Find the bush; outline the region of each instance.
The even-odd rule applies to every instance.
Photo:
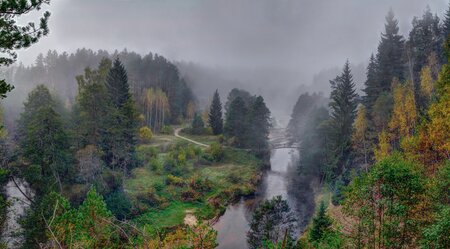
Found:
[[[147,162],[154,158],[158,155],[159,151],[157,147],[148,145],[141,145],[136,147],[138,148],[136,149],[137,153],[138,160],[142,161]]]
[[[227,180],[232,183],[235,184],[239,183],[243,180],[242,179],[238,172],[232,172],[231,174],[227,175]]]
[[[162,166],[161,162],[158,158],[154,158],[150,160],[149,165],[150,169],[153,171],[160,172],[162,170]]]
[[[173,134],[174,130],[173,129],[170,125],[165,125],[161,128],[160,133],[163,134],[169,135]]]
[[[219,162],[224,158],[225,154],[223,148],[221,144],[214,142],[216,143],[212,143],[208,148],[206,152],[211,155],[212,160],[216,162]]]
[[[180,187],[185,185],[184,180],[182,178],[169,174],[166,179],[166,184],[169,185],[180,186]]]
[[[157,195],[156,190],[153,188],[148,188],[141,191],[136,194],[136,198],[140,201],[153,207],[157,207],[164,201],[161,197]]]
[[[200,200],[201,195],[198,192],[191,188],[190,188],[183,190],[181,193],[181,199],[184,201],[195,201]]]
[[[106,195],[105,201],[108,208],[115,216],[118,220],[123,220],[130,216],[131,214],[132,209],[132,205],[130,201],[123,191],[124,190],[119,190],[113,192],[107,196]]]
[[[153,134],[151,130],[148,126],[144,126],[139,129],[139,138],[142,143],[149,143],[153,136]]]
[[[198,176],[194,176],[189,179],[189,187],[199,192],[204,193],[205,193],[211,190],[213,185],[213,183],[209,180],[205,178],[202,178]]]

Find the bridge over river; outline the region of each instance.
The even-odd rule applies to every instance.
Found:
[[[270,148],[273,149],[284,149],[282,148],[291,149],[297,149],[301,146],[300,145],[299,143],[294,143],[290,141],[289,137],[285,128],[276,128],[272,129],[269,135],[269,140]]]

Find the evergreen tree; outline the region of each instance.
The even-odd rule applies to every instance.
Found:
[[[395,18],[392,10],[391,9],[386,17],[385,32],[381,34],[381,39],[380,43],[378,47],[378,51],[376,59],[378,63],[376,80],[377,79],[380,85],[381,90],[388,92],[390,89],[391,83],[394,78],[398,78],[399,80],[403,80],[405,78],[404,75],[404,39],[399,33],[398,22]]]
[[[137,116],[133,100],[129,88],[126,70],[117,58],[108,74],[106,84],[106,90],[108,98],[108,111],[105,120],[105,130],[102,135],[102,148],[105,155],[105,162],[113,169],[120,169],[126,172],[133,165],[135,156],[135,146],[137,142]]]
[[[366,95],[363,99],[364,100],[364,104],[370,113],[376,100],[380,94],[383,89],[381,87],[377,78],[377,63],[376,59],[373,54],[372,54],[370,58],[369,64],[367,68],[366,75],[367,78],[365,83],[365,87],[364,91]]]
[[[349,62],[347,61],[344,66],[343,72],[332,81],[330,81],[332,89],[330,97],[331,101],[329,105],[331,110],[331,128],[333,132],[333,152],[335,159],[335,165],[332,166],[338,171],[335,172],[338,176],[342,171],[342,170],[348,162],[347,161],[351,146],[352,126],[355,118],[357,105],[357,95],[355,92],[355,86],[351,72]]]
[[[442,30],[444,42],[448,39],[449,39],[450,31],[450,2],[444,18],[442,28],[444,30]]]
[[[77,137],[78,144],[77,147],[82,148],[90,144],[100,147],[101,135],[104,131],[104,124],[108,109],[108,96],[106,90],[106,78],[111,67],[111,61],[108,59],[103,59],[99,65],[98,70],[92,70],[86,67],[84,75],[77,76],[78,85],[79,89],[76,104],[74,108],[74,118],[77,124],[75,128]]]
[[[312,221],[312,225],[311,229],[309,233],[309,237],[310,241],[316,242],[321,240],[326,234],[327,233],[331,231],[331,227],[332,223],[331,219],[326,213],[326,207],[324,202],[322,201],[320,204],[319,209],[316,215],[313,219]]]
[[[428,6],[421,18],[414,17],[412,24],[413,27],[409,34],[409,40],[407,44],[408,50],[409,79],[413,81],[414,88],[416,97],[420,96],[420,73],[423,67],[427,64],[429,56],[432,54],[437,55],[439,60],[440,64],[444,61],[443,45],[443,41],[441,33],[440,22],[439,18],[435,15],[432,14],[430,9]],[[418,106],[421,104],[419,101]]]
[[[208,117],[208,121],[209,125],[212,129],[214,135],[218,135],[222,133],[223,131],[223,125],[222,110],[222,106],[219,94],[217,89],[214,94],[212,102],[210,107],[210,111]]]
[[[195,134],[202,134],[204,130],[204,124],[203,120],[199,114],[197,113],[195,113],[194,116],[192,123],[192,133]]]
[[[249,139],[249,144],[251,149],[258,153],[263,153],[267,151],[269,147],[268,140],[268,136],[270,132],[271,124],[270,116],[270,112],[265,103],[263,97],[257,96],[250,110],[249,117],[249,126],[250,124],[249,131],[250,134]]]
[[[17,56],[15,50],[28,47],[35,43],[43,36],[47,35],[49,31],[48,28],[48,21],[50,14],[48,11],[44,12],[43,16],[40,20],[39,25],[31,22],[24,26],[17,25],[17,19],[22,16],[36,10],[40,10],[43,5],[49,4],[50,0],[7,0],[0,2],[0,31],[1,35],[0,42],[0,66],[6,66],[11,64],[16,60]],[[4,80],[0,78],[0,99],[6,97],[6,93],[12,90],[13,86],[9,84]]]
[[[276,196],[270,200],[266,200],[258,206],[254,212],[250,225],[250,229],[247,235],[247,240],[250,248],[255,249],[262,248],[263,242],[272,241],[270,242],[276,243],[282,240],[286,231],[289,235],[293,231],[295,220],[287,201],[282,199],[281,196]]]
[[[64,129],[60,116],[55,110],[55,104],[49,91],[45,86],[40,85],[29,94],[27,102],[24,105],[24,110],[19,120],[19,128],[18,133],[19,139],[20,153],[28,166],[24,173],[27,180],[36,190],[38,194],[42,194],[51,189],[58,188],[60,191],[62,187],[62,182],[66,181],[71,174],[70,159],[68,137]]]
[[[226,114],[226,120],[224,129],[224,133],[226,137],[230,138],[234,138],[234,144],[239,147],[245,147],[246,145],[248,133],[248,109],[244,101],[241,97],[236,97],[230,104]]]

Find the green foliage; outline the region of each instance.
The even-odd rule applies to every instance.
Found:
[[[199,135],[204,133],[205,128],[203,120],[201,116],[197,113],[195,113],[193,119],[191,127],[191,133],[195,135]]]
[[[72,168],[70,163],[69,144],[68,137],[64,129],[62,121],[59,114],[55,110],[55,105],[48,89],[44,86],[40,85],[29,94],[27,102],[24,103],[24,112],[20,115],[18,132],[20,152],[25,161],[28,166],[23,173],[27,178],[28,182],[37,190],[38,194],[43,194],[57,187],[61,188],[61,184],[69,179]]]
[[[214,142],[216,143],[213,143],[206,149],[206,153],[210,155],[211,159],[215,162],[219,162],[222,161],[225,155],[225,153],[222,145],[218,143]]]
[[[102,148],[104,152],[104,158],[107,165],[113,169],[119,169],[125,172],[135,165],[135,150],[137,131],[137,113],[135,108],[135,104],[131,96],[128,81],[127,73],[120,61],[116,59],[108,74],[106,81],[106,91],[109,99],[108,104],[108,111],[106,116],[104,125],[105,131],[102,135]]]
[[[394,246],[407,247],[414,245],[414,238],[419,237],[421,226],[427,218],[423,215],[426,213],[422,204],[426,199],[425,192],[426,180],[423,173],[417,165],[405,160],[399,154],[393,154],[374,165],[368,173],[354,179],[350,184],[345,194],[344,211],[351,216],[355,217],[358,221],[357,225],[353,232],[354,243],[358,245],[365,246],[382,245],[389,248]]]
[[[351,72],[349,62],[347,61],[344,66],[343,72],[332,81],[330,81],[332,90],[330,97],[331,101],[329,105],[331,110],[330,116],[331,116],[330,128],[332,132],[331,141],[332,148],[331,149],[332,157],[334,158],[333,169],[334,176],[341,174],[343,170],[348,164],[348,158],[350,154],[351,146],[352,127],[355,119],[357,104],[356,100],[357,96],[355,92],[355,86]]]
[[[109,210],[113,213],[116,218],[120,220],[123,220],[130,217],[132,209],[132,205],[128,197],[123,191],[124,190],[117,190],[113,192],[106,196],[105,201],[106,204],[108,209]]]
[[[174,131],[172,126],[168,125],[163,125],[160,131],[161,135],[162,134],[170,135],[173,134]]]
[[[47,35],[49,31],[48,28],[48,21],[50,14],[48,11],[44,12],[42,17],[40,19],[39,26],[32,22],[30,22],[23,26],[17,24],[17,19],[22,16],[30,13],[36,10],[40,10],[43,5],[48,5],[51,0],[6,0],[0,2],[0,33],[2,34],[0,40],[0,66],[13,64],[17,57],[15,50],[29,47],[36,42],[43,36]],[[0,99],[5,98],[7,92],[11,91],[14,87],[6,82],[5,80],[1,79],[0,82]]]
[[[248,92],[236,89],[233,89],[230,93],[228,97],[226,117],[224,129],[224,134],[231,142],[231,144],[239,148],[246,148],[250,149],[258,156],[262,158],[267,155],[268,145],[268,136],[271,125],[270,112],[261,96],[251,96]]]
[[[84,147],[90,144],[99,147],[101,146],[102,134],[105,133],[108,127],[105,126],[106,122],[106,118],[108,111],[108,97],[106,89],[106,79],[112,63],[109,59],[102,59],[97,70],[92,70],[89,68],[85,68],[84,75],[80,75],[76,77],[78,84],[78,95],[76,99],[76,103],[73,109],[73,118],[76,124],[74,130],[80,148]]]
[[[316,215],[312,220],[312,226],[309,232],[309,237],[310,241],[315,242],[317,242],[322,241],[325,236],[332,231],[332,222],[331,218],[327,215],[325,203],[322,201],[320,204],[319,209]]]
[[[217,89],[213,95],[213,99],[210,108],[208,116],[208,121],[209,125],[212,129],[214,135],[217,135],[222,134],[223,130],[222,106],[219,94]]]
[[[149,143],[153,136],[153,134],[150,128],[146,126],[139,128],[139,137],[142,143]]]
[[[270,241],[276,243],[284,239],[284,233],[289,233],[293,231],[295,219],[289,208],[287,201],[282,199],[280,195],[270,200],[266,200],[258,206],[254,212],[250,225],[250,230],[247,234],[247,240],[250,248],[261,248],[263,242],[266,241],[266,242]]]
[[[423,234],[423,239],[421,240],[421,244],[422,248],[427,249],[443,249],[447,248],[450,244],[450,206],[443,206],[440,210],[436,215],[435,222],[434,222],[424,229]]]

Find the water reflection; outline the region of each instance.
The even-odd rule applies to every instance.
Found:
[[[293,197],[289,195],[288,186],[288,175],[290,163],[293,157],[295,157],[295,152],[291,149],[277,149],[272,151],[271,160],[271,169],[266,172],[263,178],[262,183],[254,198],[246,199],[228,207],[224,214],[213,227],[218,231],[218,236],[217,240],[219,244],[218,249],[244,249],[248,248],[246,235],[249,228],[249,220],[251,219],[252,213],[256,205],[263,199],[269,199],[280,194],[285,199],[287,199],[292,209],[295,210],[294,206],[296,204]]]

